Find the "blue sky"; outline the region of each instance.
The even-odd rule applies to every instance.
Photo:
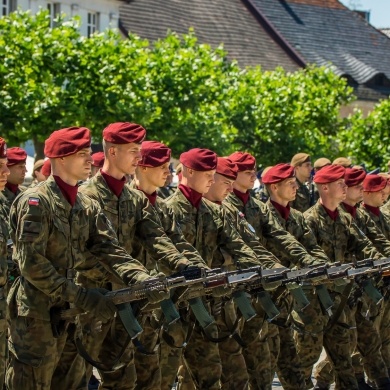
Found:
[[[370,10],[370,23],[377,28],[385,27],[390,28],[390,0],[338,0],[343,4],[353,9]]]

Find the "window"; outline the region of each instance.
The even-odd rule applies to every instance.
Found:
[[[48,9],[51,21],[51,27],[55,27],[55,24],[54,19],[59,16],[60,12],[61,12],[60,7],[60,3],[54,3],[50,2],[48,3],[47,4],[47,9]]]
[[[2,2],[2,16],[6,16],[10,14],[11,12],[15,11],[17,7],[16,0],[1,0]]]
[[[99,27],[99,13],[95,12],[88,12],[87,27],[87,35],[88,37],[94,33],[94,32],[98,31]]]

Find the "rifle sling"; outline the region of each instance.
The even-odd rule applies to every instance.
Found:
[[[345,287],[341,294],[341,298],[340,303],[336,311],[330,319],[328,324],[325,329],[325,331],[329,331],[338,321],[346,305],[354,285],[352,282],[345,286]]]

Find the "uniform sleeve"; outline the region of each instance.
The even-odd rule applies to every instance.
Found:
[[[10,214],[10,220],[14,245],[14,259],[18,264],[21,276],[23,277],[31,284],[46,295],[54,299],[61,299],[72,302],[77,294],[79,287],[65,277],[59,274],[50,260],[45,257],[47,244],[51,228],[50,213],[50,209],[48,204],[42,196],[34,194],[34,198],[30,200],[29,196],[22,196],[17,203],[12,206]]]
[[[261,208],[261,212],[259,212],[259,217],[261,220],[262,232],[267,241],[267,248],[281,260],[286,262],[290,262],[301,268],[312,265],[316,265],[323,262],[320,262],[307,253],[303,245],[298,242],[291,234],[281,227],[279,223],[272,214],[267,205],[261,204],[257,201]]]
[[[364,219],[365,232],[367,237],[372,243],[378,252],[385,256],[390,257],[390,243],[378,228],[374,221],[366,213],[362,212],[362,216]]]

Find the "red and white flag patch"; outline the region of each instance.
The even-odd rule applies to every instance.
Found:
[[[38,206],[40,201],[40,200],[41,199],[32,197],[28,199],[28,204],[31,206]]]

